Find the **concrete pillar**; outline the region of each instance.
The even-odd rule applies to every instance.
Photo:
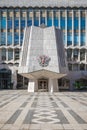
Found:
[[[13,69],[12,72],[12,79],[13,85],[13,89],[16,89],[17,85],[17,75],[16,70]]]
[[[38,83],[37,79],[30,79],[28,83],[28,92],[37,92],[38,90]]]
[[[58,82],[57,79],[49,79],[48,86],[48,91],[51,92],[58,92],[59,90],[58,86]]]

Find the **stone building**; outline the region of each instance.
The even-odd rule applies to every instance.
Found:
[[[59,79],[58,82],[60,89],[64,88],[72,90],[76,81],[81,82],[87,84],[87,4],[86,0],[42,0],[44,1],[38,0],[0,0],[0,87],[1,89],[6,88],[12,88],[13,85],[13,89],[18,88],[27,88],[28,80],[28,79],[23,77],[18,74],[19,58],[20,53],[22,44],[23,42],[24,31],[25,27],[28,27],[33,25],[36,26],[40,26],[44,23],[46,27],[54,26],[62,30],[64,39],[64,45],[68,63],[69,73],[66,77],[62,78]]]

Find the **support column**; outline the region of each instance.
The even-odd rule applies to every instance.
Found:
[[[12,74],[12,79],[13,85],[13,89],[16,89],[17,85],[17,76],[16,69],[15,71],[13,67]]]
[[[50,92],[58,92],[59,91],[58,84],[58,80],[56,79],[49,79],[48,90]]]
[[[37,79],[30,79],[28,83],[28,92],[37,92],[38,90],[38,83]]]

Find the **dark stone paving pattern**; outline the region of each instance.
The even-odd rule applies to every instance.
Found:
[[[75,119],[79,124],[87,124],[87,122],[82,119],[79,115],[72,110],[68,110],[69,112]]]
[[[6,123],[7,124],[11,124],[15,123],[16,120],[19,116],[22,110],[17,110]]]
[[[25,102],[19,107],[25,107],[28,103],[29,102]]]
[[[56,110],[57,114],[57,116],[60,120],[60,123],[63,124],[69,124],[68,120],[66,118],[61,110]]]
[[[23,124],[31,124],[32,117],[34,112],[34,110],[29,110],[26,117],[25,118],[23,122]]]
[[[66,103],[62,102],[60,102],[65,108],[69,107]]]
[[[1,103],[0,108],[1,108],[8,104],[10,102],[6,102],[2,104]]]
[[[57,124],[56,130],[83,130],[87,130],[87,104],[86,99],[87,93],[81,95],[81,93],[67,93],[69,92],[61,93],[52,93],[54,94],[48,93],[28,93],[23,90],[24,91],[15,91],[15,93],[14,95],[14,91],[10,92],[9,91],[9,95],[5,93],[7,92],[0,93],[1,97],[0,102],[3,102],[1,103],[0,104],[0,130],[10,130],[10,129],[10,127],[18,125],[19,127],[19,123],[22,125],[20,126],[24,125],[25,129],[16,129],[19,130],[42,130],[41,127],[39,127],[37,128],[38,125],[46,124],[42,126],[46,126],[47,124],[52,125],[56,126]],[[25,127],[31,125],[36,125],[31,128],[32,127],[28,127],[28,129]],[[48,130],[54,130],[56,129],[54,129],[50,127],[50,129],[45,129]],[[11,104],[15,105],[14,106],[11,110]],[[5,128],[3,127],[6,125],[7,125]],[[59,124],[59,128],[61,129],[58,129],[58,127]],[[84,114],[82,117],[82,113]],[[5,120],[5,116],[6,114],[6,118]],[[11,129],[11,130],[15,130],[13,129]],[[9,125],[9,129],[8,127]],[[18,124],[17,123],[18,121]],[[60,127],[61,125],[61,128]]]

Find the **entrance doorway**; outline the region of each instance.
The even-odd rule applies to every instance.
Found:
[[[48,80],[46,79],[39,79],[38,82],[38,92],[47,92],[48,90]]]
[[[11,89],[12,88],[11,81],[11,70],[7,69],[1,69],[0,72],[0,89]]]

